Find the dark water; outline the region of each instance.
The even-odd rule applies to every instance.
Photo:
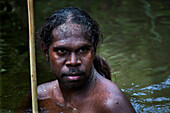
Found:
[[[70,1],[64,0],[60,1],[54,0],[35,0],[35,26],[37,31],[46,17],[48,17],[54,10],[68,6],[79,7],[86,10],[90,15],[98,21],[104,34],[103,44],[101,44],[98,53],[99,55],[104,57],[110,64],[112,71],[112,78],[115,83],[117,83],[130,100],[138,113],[147,113],[151,112],[156,113],[166,113],[170,112],[170,58],[170,1],[168,0],[95,0],[90,0],[82,1],[74,0]],[[18,105],[30,90],[29,65],[28,40],[27,12],[26,7],[26,1],[18,0],[0,0],[0,65],[1,66],[0,73],[0,112],[12,112]],[[38,47],[37,52],[37,62],[38,84],[55,79],[49,71],[48,62],[47,64],[41,52]]]

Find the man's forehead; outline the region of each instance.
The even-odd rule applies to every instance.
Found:
[[[84,45],[92,46],[92,45],[89,41],[82,38],[78,38],[78,39],[74,37],[69,37],[71,38],[67,38],[62,40],[54,41],[53,43],[54,47],[55,45],[60,46],[60,45],[63,46],[83,46],[81,45],[85,46]]]
[[[86,39],[82,38],[72,37],[68,37],[70,38],[66,38],[58,40],[53,40],[52,45],[51,43],[51,47],[58,48],[60,47],[65,48],[72,50],[74,50],[78,49],[82,47],[93,47],[92,43]]]
[[[74,37],[74,36],[77,37],[81,38],[85,38],[86,35],[85,34],[86,30],[85,29],[82,25],[71,23],[67,23],[63,24],[53,30],[53,34],[52,32],[54,40],[61,40],[65,38]]]

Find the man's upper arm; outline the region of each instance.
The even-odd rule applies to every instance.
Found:
[[[22,113],[26,111],[31,111],[32,107],[32,103],[31,94],[28,94],[21,103],[15,110],[14,112],[17,113]]]
[[[106,106],[105,105],[107,113],[136,113],[133,107],[129,101],[125,96],[124,94],[118,94],[120,95],[113,97],[115,98],[109,99],[108,98],[105,104]]]
[[[99,89],[101,89],[99,93],[95,95],[100,95],[95,97],[98,97],[96,102],[100,104],[97,104],[97,108],[98,108],[96,113],[136,113],[133,107],[130,102],[122,92],[120,88],[114,83],[105,79],[101,79],[102,84]],[[104,86],[106,87],[103,87]]]

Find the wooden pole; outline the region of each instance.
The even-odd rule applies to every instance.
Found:
[[[35,35],[34,20],[34,15],[33,4],[33,0],[27,0],[28,9],[28,13],[29,29],[29,43],[30,59],[30,69],[31,79],[31,83],[32,99],[32,107],[33,113],[38,113],[38,109],[37,96],[37,86],[36,71],[36,64],[35,60],[36,62],[35,55]]]

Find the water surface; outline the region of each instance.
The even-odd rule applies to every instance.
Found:
[[[83,1],[72,0],[72,1],[63,0],[59,3],[55,0],[35,0],[35,27],[37,31],[46,17],[47,17],[56,9],[62,8],[66,6],[70,6],[79,7],[86,10],[90,15],[98,21],[104,34],[104,38],[103,42],[100,46],[98,53],[99,55],[104,57],[110,64],[112,71],[112,79],[122,90],[130,100],[137,112],[142,113],[150,112],[157,113],[166,113],[170,112],[170,99],[169,95],[170,91],[170,36],[169,32],[170,30],[170,0],[123,0],[125,1],[117,0],[99,0],[93,1],[89,0]],[[15,0],[11,1],[3,0],[0,3],[0,15],[1,19],[0,34],[0,63],[1,67],[0,82],[0,112],[12,112],[30,91],[29,66],[28,39],[28,33],[26,1],[19,1]],[[37,62],[38,84],[40,84],[55,79],[49,70],[49,64],[45,62],[45,59],[38,47],[37,52]]]

